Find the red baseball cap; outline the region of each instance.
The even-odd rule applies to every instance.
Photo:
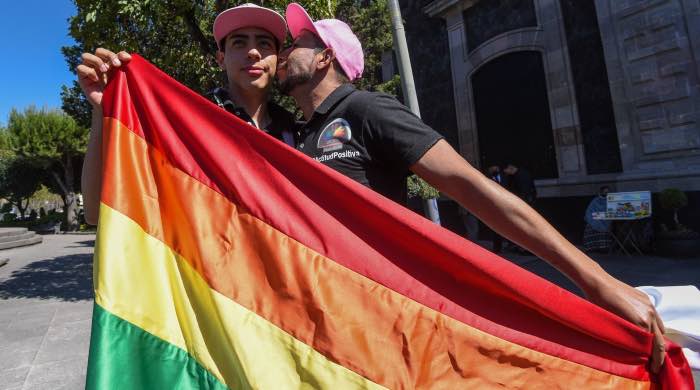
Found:
[[[214,22],[213,31],[214,37],[218,46],[223,38],[224,38],[231,32],[238,29],[248,27],[254,27],[263,29],[271,33],[278,42],[279,47],[284,43],[287,32],[287,27],[284,18],[278,13],[273,10],[248,3],[224,10],[216,18]]]
[[[336,19],[325,19],[314,22],[302,6],[296,3],[291,3],[287,7],[285,14],[292,38],[295,39],[301,34],[303,30],[308,30],[321,39],[326,46],[333,49],[337,60],[343,70],[350,81],[360,78],[363,72],[364,66],[364,57],[362,47],[359,40],[346,23]]]

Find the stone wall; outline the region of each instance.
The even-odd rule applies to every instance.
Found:
[[[588,174],[621,172],[622,168],[615,119],[600,32],[598,26],[594,0],[559,0],[566,29],[566,38],[575,90]]]
[[[698,122],[700,111],[700,90],[698,80],[700,49],[700,5],[697,0],[595,0],[606,58],[618,128],[624,172],[659,170],[687,170],[689,174],[700,169],[700,128]]]
[[[562,178],[585,175],[586,169],[572,78],[570,69],[562,16],[557,0],[534,0],[537,26],[528,26],[508,31],[491,38],[471,50],[467,40],[464,12],[479,2],[471,0],[435,0],[422,9],[429,15],[443,17],[446,21],[452,69],[452,75],[459,133],[460,153],[473,164],[478,165],[478,130],[476,124],[471,76],[481,66],[501,55],[517,51],[538,51],[542,53],[547,86],[547,93],[558,165],[558,176]]]
[[[589,93],[575,85],[561,0],[534,0],[538,24],[503,32],[472,48],[467,41],[464,12],[482,1],[496,2],[500,0],[436,0],[409,2],[415,6],[422,3],[425,15],[444,19],[448,41],[459,148],[462,155],[474,164],[478,165],[479,148],[470,77],[480,66],[501,55],[520,50],[540,51],[543,56],[559,173],[558,179],[537,180],[538,192],[544,197],[568,197],[595,194],[599,185],[606,184],[618,191],[650,190],[656,193],[671,186],[687,191],[700,191],[700,83],[700,2],[696,0],[594,0],[610,94],[616,137],[607,137],[611,148],[617,140],[619,147],[617,155],[606,156],[590,150],[597,146],[590,136],[603,128],[597,122],[590,126],[580,116],[586,113],[578,108],[577,95]],[[588,170],[588,160],[595,162],[610,157],[618,160],[615,164],[600,164]],[[429,45],[430,27],[426,26],[420,33],[424,43]],[[596,130],[584,135],[582,126]],[[407,23],[409,34],[415,26]]]

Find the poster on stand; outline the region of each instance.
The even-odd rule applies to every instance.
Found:
[[[626,219],[630,220],[639,219],[650,217],[652,213],[651,198],[651,191],[638,191],[634,192],[629,192],[609,193],[607,196],[606,219]]]

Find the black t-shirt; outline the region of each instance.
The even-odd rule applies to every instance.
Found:
[[[268,102],[268,112],[272,121],[266,126],[262,130],[274,137],[294,147],[294,135],[296,127],[296,122],[294,116],[286,110],[273,102]],[[253,120],[243,108],[236,106],[229,96],[228,92],[221,88],[217,88],[209,94],[211,99],[219,106],[250,124],[257,127]]]
[[[331,93],[315,111],[309,121],[301,125],[300,139],[296,147],[305,154],[399,203],[405,203],[407,195],[406,182],[410,167],[420,159],[442,136],[426,125],[406,107],[399,103],[394,97],[385,94],[356,90],[352,84],[344,84]]]

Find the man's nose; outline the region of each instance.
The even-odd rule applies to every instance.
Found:
[[[261,59],[261,55],[259,51],[256,47],[252,47],[248,52],[248,57],[251,59],[257,60]]]

